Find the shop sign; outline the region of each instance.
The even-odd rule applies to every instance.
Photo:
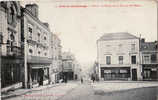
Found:
[[[127,73],[127,70],[122,70],[121,68],[120,73]]]
[[[104,73],[111,73],[111,70],[104,70]]]
[[[156,68],[152,68],[151,71],[157,71],[157,69]]]

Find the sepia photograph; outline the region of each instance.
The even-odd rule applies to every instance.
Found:
[[[158,0],[10,0],[0,0],[0,85],[1,83],[0,100],[158,100]]]

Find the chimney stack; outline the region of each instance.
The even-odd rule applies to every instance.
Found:
[[[141,40],[141,43],[145,43],[145,39],[143,37]]]
[[[29,10],[34,17],[38,18],[38,5],[36,4],[28,4],[24,7],[28,10]]]
[[[47,23],[42,23],[48,28],[49,28],[49,24]]]

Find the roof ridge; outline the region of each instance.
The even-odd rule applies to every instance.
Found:
[[[98,40],[102,41],[103,40],[115,40],[128,39],[138,39],[138,37],[136,37],[136,36],[131,34],[127,32],[118,32],[116,33],[103,33],[105,34],[101,36]]]

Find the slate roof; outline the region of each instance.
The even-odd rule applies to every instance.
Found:
[[[143,51],[156,51],[157,47],[156,48],[156,43],[154,42],[143,42],[142,44],[141,42],[141,46],[140,50]]]
[[[139,38],[127,32],[120,32],[118,33],[106,33],[98,39],[98,41],[102,41],[111,40],[116,40],[129,39],[139,39]]]

